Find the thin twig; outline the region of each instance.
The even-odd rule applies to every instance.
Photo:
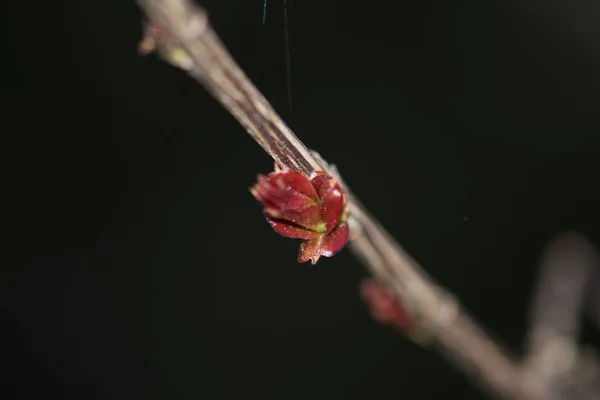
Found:
[[[572,400],[590,400],[600,398],[600,366],[593,351],[589,349],[581,350],[578,344],[580,332],[580,322],[586,296],[586,290],[599,260],[596,250],[588,240],[577,232],[565,232],[548,245],[541,260],[539,275],[537,280],[532,303],[527,356],[524,361],[526,368],[536,371],[543,376],[559,399]]]
[[[568,370],[576,357],[577,345],[580,327],[580,313],[584,299],[584,289],[592,274],[596,261],[595,249],[585,238],[574,232],[567,232],[558,237],[547,246],[542,258],[538,277],[534,291],[535,295],[532,302],[528,347],[528,361],[530,365],[548,375],[560,374],[563,370]]]
[[[551,400],[550,392],[538,375],[525,373],[507,352],[491,340],[487,334],[463,311],[454,297],[439,287],[366,210],[344,184],[350,196],[351,212],[350,218],[351,234],[350,246],[352,251],[374,275],[418,320],[440,352],[493,395],[506,399]],[[330,167],[314,156],[284,123],[264,97],[249,80],[229,54],[209,24],[206,13],[188,0],[136,0],[152,22],[148,31],[153,35],[145,39],[145,52],[155,46],[165,60],[185,70],[196,79],[233,115],[252,137],[281,167],[296,170],[308,175],[317,170],[331,171]]]

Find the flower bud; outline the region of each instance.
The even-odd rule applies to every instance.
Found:
[[[266,219],[273,229],[282,236],[304,240],[300,247],[299,262],[306,262],[311,260],[312,264],[316,263],[321,256],[330,257],[342,249],[347,242],[349,229],[346,219],[348,206],[346,197],[340,185],[330,176],[323,172],[316,172],[312,180],[297,171],[278,171],[266,175],[258,175],[257,182],[250,190],[253,196],[262,203]]]

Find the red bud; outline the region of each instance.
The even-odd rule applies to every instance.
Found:
[[[321,256],[330,257],[342,249],[347,241],[349,232],[348,224],[345,220],[347,208],[347,199],[340,185],[330,176],[323,172],[317,172],[311,181],[304,175],[295,171],[275,171],[266,176],[258,175],[257,182],[250,190],[254,197],[263,204],[265,217],[269,223],[277,233],[283,236],[294,238],[305,239],[300,248],[299,262],[305,262],[311,260],[312,264],[316,263]]]
[[[361,283],[360,290],[361,297],[369,305],[371,314],[373,318],[382,323],[393,327],[407,334],[413,323],[412,319],[404,307],[382,287],[379,283],[372,279],[366,279]]]

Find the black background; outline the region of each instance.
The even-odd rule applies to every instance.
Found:
[[[257,174],[271,171],[272,161],[204,90],[182,72],[150,56],[141,58],[135,51],[141,32],[141,15],[132,0],[92,2],[70,0],[62,2],[5,2],[1,117],[5,238],[0,275],[0,390],[2,399],[242,399],[321,399],[436,398],[451,394],[463,399],[483,396],[434,352],[421,349],[370,319],[356,292],[364,270],[347,250],[314,266],[297,264],[297,241],[276,236],[265,223],[258,205],[247,190]],[[296,1],[291,30],[293,108],[287,106],[282,1],[269,0],[266,24],[262,24],[262,0],[205,1],[214,26],[238,62],[305,143],[336,164],[355,193],[414,257],[439,281],[449,288],[498,339],[518,353],[526,330],[526,312],[537,261],[544,244],[563,229],[579,229],[594,243],[600,242],[598,202],[600,59],[599,7],[595,2],[526,0],[385,2]],[[584,340],[598,340],[588,328]]]

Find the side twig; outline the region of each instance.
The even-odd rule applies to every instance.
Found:
[[[437,349],[454,364],[495,396],[509,399],[552,400],[552,396],[544,381],[536,374],[524,372],[510,355],[493,341],[461,308],[455,298],[437,285],[368,212],[344,184],[350,199],[350,248],[372,273],[377,280],[404,306],[419,323]],[[150,21],[141,48],[144,53],[155,49],[168,62],[185,70],[198,81],[233,115],[252,137],[276,162],[280,167],[293,169],[308,175],[317,170],[324,170],[334,177],[338,174],[300,141],[281,119],[265,98],[248,79],[229,54],[209,24],[206,13],[188,0],[137,0]]]
[[[580,333],[580,321],[589,284],[599,260],[596,248],[577,232],[565,232],[547,246],[541,260],[539,273],[531,306],[527,356],[524,361],[524,367],[538,372],[547,382],[559,400],[591,400],[600,398],[600,365],[597,354],[590,348],[581,348],[578,344]]]

